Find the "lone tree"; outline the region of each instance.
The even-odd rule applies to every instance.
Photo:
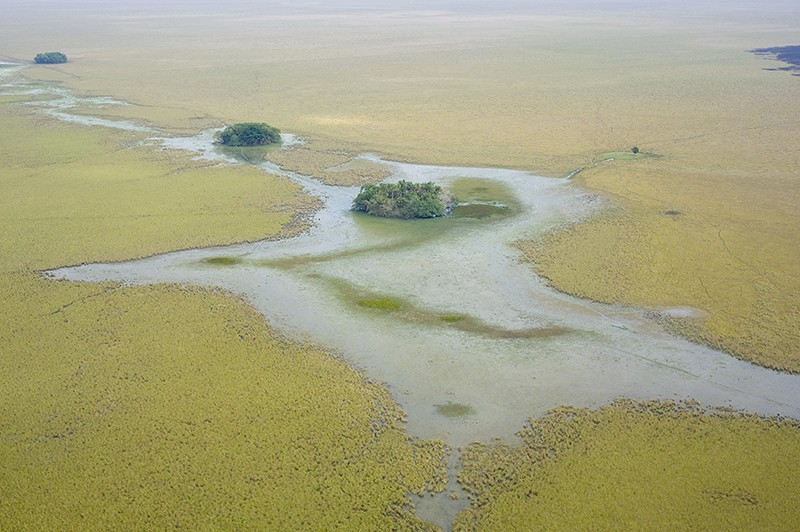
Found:
[[[68,60],[66,55],[61,52],[48,52],[44,53],[40,53],[35,56],[34,62],[38,64],[55,64],[66,63]]]
[[[640,150],[639,149],[637,146],[634,146],[631,150],[634,155],[638,154]]]
[[[266,145],[280,142],[281,138],[279,129],[272,127],[265,123],[239,123],[227,127],[220,133],[220,140],[223,145],[234,146],[249,146]]]

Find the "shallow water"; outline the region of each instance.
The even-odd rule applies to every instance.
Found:
[[[51,271],[52,276],[71,280],[112,281],[135,284],[171,282],[218,286],[247,297],[274,326],[293,338],[330,347],[373,379],[385,383],[408,414],[408,432],[415,437],[443,439],[455,447],[477,440],[510,439],[529,416],[538,416],[557,405],[598,406],[621,396],[642,399],[693,398],[710,405],[724,405],[755,412],[800,417],[800,377],[764,369],[670,335],[642,310],[583,301],[552,290],[522,262],[512,243],[590,214],[600,202],[565,179],[542,178],[526,172],[499,169],[439,167],[391,162],[366,153],[358,161],[389,168],[392,180],[433,181],[453,190],[474,207],[447,219],[403,221],[374,218],[348,210],[358,188],[328,186],[262,161],[259,167],[295,180],[325,201],[312,230],[292,239],[179,252],[124,263],[88,265]],[[31,104],[58,118],[90,125],[154,132],[141,124],[70,115],[77,98],[58,88],[15,82],[3,84],[0,93],[41,91],[52,99]],[[208,159],[237,163],[236,157],[212,144],[214,130],[189,138],[152,137],[151,141],[170,149],[188,150]],[[416,502],[420,515],[446,526],[467,500],[451,501],[446,493]],[[682,308],[657,310],[678,315],[703,317],[699,310]],[[450,489],[457,490],[453,458]],[[124,105],[106,99],[95,105]]]
[[[704,403],[764,413],[800,417],[800,378],[758,367],[668,334],[640,310],[584,301],[552,290],[523,263],[511,243],[590,213],[598,204],[592,196],[563,180],[539,177],[524,172],[499,169],[451,168],[395,163],[364,155],[365,159],[388,166],[394,180],[434,181],[450,188],[481,181],[489,191],[499,182],[515,196],[514,212],[492,217],[400,221],[375,218],[348,210],[357,188],[328,186],[286,172],[326,201],[311,232],[289,240],[185,251],[119,264],[96,264],[58,270],[53,275],[72,280],[110,280],[137,284],[172,282],[219,286],[248,298],[274,326],[296,339],[330,347],[374,380],[386,383],[408,415],[408,433],[425,439],[440,438],[457,448],[475,440],[510,439],[530,416],[538,416],[558,405],[597,406],[622,396],[638,399],[694,398]],[[451,501],[449,489],[460,493],[455,481],[457,461],[451,461],[448,492],[415,501],[419,516],[446,527],[468,500]],[[692,309],[674,309],[675,314],[690,315]]]
[[[752,365],[670,335],[639,310],[584,301],[553,291],[522,262],[511,243],[588,213],[597,205],[592,196],[563,180],[538,177],[525,172],[499,169],[440,167],[395,163],[366,154],[363,159],[388,166],[394,180],[433,181],[457,189],[461,183],[482,183],[489,193],[498,182],[505,185],[498,195],[513,193],[517,205],[514,214],[482,218],[458,218],[405,221],[374,218],[348,210],[358,188],[329,186],[283,171],[326,200],[311,232],[289,240],[185,251],[119,264],[99,264],[56,270],[54,276],[75,280],[112,280],[129,283],[175,282],[219,286],[247,297],[275,326],[296,339],[327,345],[377,381],[385,382],[408,414],[408,431],[414,436],[443,439],[457,447],[472,441],[511,437],[529,418],[558,405],[597,406],[622,395],[635,398],[695,398],[705,403],[730,406],[768,414],[800,415],[800,379]],[[452,403],[466,406],[464,416],[444,415],[438,405]],[[363,305],[366,300],[388,300],[393,304]],[[237,258],[210,264],[209,257]]]

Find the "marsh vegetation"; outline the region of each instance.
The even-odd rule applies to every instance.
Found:
[[[403,413],[387,391],[320,348],[284,341],[249,304],[222,291],[162,284],[154,287],[128,287],[117,284],[56,283],[42,278],[34,271],[87,261],[124,260],[188,246],[205,246],[280,235],[296,213],[317,205],[294,183],[251,167],[218,165],[144,144],[140,133],[67,124],[37,113],[25,95],[0,102],[0,158],[4,160],[0,257],[0,323],[14,334],[0,334],[0,458],[0,486],[14,486],[14,497],[0,497],[2,529],[87,528],[237,527],[290,529],[351,527],[372,529],[428,527],[409,510],[408,494],[444,490],[445,445],[408,438],[403,429]],[[240,257],[216,255],[203,264],[228,268],[241,263]]]
[[[443,444],[412,439],[389,392],[317,348],[286,340],[244,301],[208,288],[48,282],[35,271],[95,261],[120,261],[174,250],[297,234],[296,217],[321,205],[290,180],[247,166],[221,166],[146,144],[147,132],[96,130],[103,120],[125,120],[166,135],[189,135],[257,114],[309,139],[309,144],[264,155],[284,168],[350,187],[387,178],[386,165],[351,158],[372,151],[388,159],[454,165],[531,169],[554,177],[587,166],[572,183],[607,197],[605,212],[540,234],[519,227],[514,234],[527,261],[561,291],[612,305],[608,307],[552,297],[548,310],[573,305],[578,316],[611,316],[593,331],[546,336],[536,348],[519,348],[532,339],[502,338],[502,348],[467,350],[462,346],[494,341],[535,286],[511,285],[509,304],[493,306],[502,324],[473,320],[498,292],[469,281],[513,254],[499,247],[485,264],[467,238],[459,260],[436,263],[436,242],[441,235],[476,234],[484,222],[499,230],[521,210],[511,198],[450,187],[465,204],[434,230],[423,220],[403,224],[421,233],[412,245],[396,241],[394,220],[353,221],[407,264],[400,288],[332,299],[376,324],[391,333],[375,345],[374,354],[401,344],[392,363],[422,368],[391,389],[401,399],[417,384],[439,393],[408,409],[410,419],[433,410],[448,429],[503,418],[514,403],[520,415],[541,415],[552,404],[603,403],[620,388],[597,390],[598,376],[613,372],[617,387],[660,369],[683,385],[643,391],[639,397],[702,396],[705,402],[723,403],[743,389],[753,409],[796,409],[795,386],[771,386],[780,375],[755,371],[738,380],[739,361],[720,356],[708,367],[696,366],[701,347],[681,344],[658,359],[642,333],[623,355],[597,339],[625,333],[630,307],[691,310],[660,316],[672,331],[764,366],[800,373],[800,264],[797,165],[797,77],[767,73],[749,51],[793,40],[800,21],[795,2],[772,0],[729,8],[725,2],[659,4],[659,11],[567,2],[533,8],[501,2],[513,17],[451,3],[434,13],[394,16],[384,10],[282,5],[270,11],[237,0],[218,8],[207,2],[201,12],[165,3],[158,18],[143,5],[96,3],[92,18],[67,6],[14,3],[0,20],[0,54],[29,58],[46,37],[82,52],[68,69],[38,68],[25,73],[38,97],[4,88],[0,100],[1,211],[0,270],[0,370],[0,486],[14,486],[14,497],[0,496],[0,523],[10,528],[218,527],[223,528],[424,528],[407,506],[407,492],[444,489]],[[595,411],[559,409],[523,430],[521,444],[477,445],[464,454],[464,476],[474,506],[457,524],[470,529],[531,523],[576,528],[622,522],[662,528],[680,526],[797,529],[797,429],[795,422],[667,405],[620,404]],[[75,113],[95,117],[95,129],[57,121],[24,103],[46,97],[51,83],[65,91],[113,96],[133,105],[85,105]],[[440,296],[441,278],[475,297],[457,308],[411,297],[413,285]],[[233,254],[208,262],[198,256],[190,263],[209,274],[245,278]],[[362,249],[331,263],[376,272],[382,286],[394,286]],[[470,395],[461,368],[507,388]],[[283,257],[284,268],[313,273],[319,259]],[[387,311],[358,305],[387,297],[403,307]],[[271,52],[236,58],[231,50],[255,45]],[[447,419],[448,405],[470,405],[474,413]],[[443,352],[423,348],[429,335],[449,342]],[[718,390],[705,370],[733,376]],[[613,162],[589,168],[611,145]],[[588,367],[594,374],[585,385],[572,379]],[[506,385],[524,371],[530,378],[516,389]],[[421,274],[430,266],[441,268],[435,283]],[[571,353],[547,350],[577,339]],[[495,394],[503,408],[486,408],[486,396]],[[307,319],[327,316],[309,305]],[[634,138],[641,152],[625,149]],[[535,221],[537,229],[559,218]]]
[[[709,410],[695,403],[619,401],[600,409],[559,408],[538,419],[534,419],[519,433],[521,444],[511,445],[500,442],[472,445],[464,452],[464,468],[458,477],[469,494],[472,507],[457,518],[453,529],[457,531],[526,529],[533,521],[544,529],[616,529],[623,523],[638,529],[663,529],[726,528],[788,530],[797,524],[793,503],[800,487],[792,465],[800,456],[796,443],[800,432],[800,424],[794,420],[769,419],[722,410]]]

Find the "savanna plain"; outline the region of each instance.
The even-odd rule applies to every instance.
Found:
[[[567,405],[526,423],[521,413],[519,439],[483,441],[455,450],[444,441],[414,439],[404,430],[404,413],[387,387],[371,380],[327,348],[286,338],[246,301],[220,290],[181,285],[134,286],[49,280],[41,271],[81,263],[122,261],[183,249],[291,237],[306,229],[320,202],[291,180],[247,165],[220,164],[147,142],[148,133],[62,122],[36,105],[48,93],[8,90],[0,92],[0,529],[213,528],[385,530],[451,527],[457,530],[671,528],[798,529],[800,426],[794,419],[759,416],[662,396],[643,403],[621,398],[610,405]],[[71,61],[62,65],[30,65],[6,75],[2,83],[61,88],[79,95],[116,98],[129,105],[81,105],[75,113],[141,124],[167,135],[184,136],[236,121],[264,121],[306,139],[306,144],[265,154],[280,167],[335,184],[374,182],[387,176],[380,167],[348,163],[361,152],[418,163],[524,169],[591,190],[603,206],[597,213],[515,245],[526,264],[557,290],[599,302],[643,308],[672,333],[776,371],[800,374],[800,80],[749,50],[799,43],[800,11],[790,2],[654,2],[496,3],[490,8],[472,2],[287,4],[246,2],[110,3],[66,1],[4,3],[0,27],[0,62],[28,62],[40,51],[63,50]],[[464,509],[454,520],[427,522],[415,513],[411,496],[445,492]],[[447,466],[456,460],[461,493],[447,484]]]

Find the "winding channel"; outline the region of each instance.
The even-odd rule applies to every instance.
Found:
[[[291,338],[327,346],[374,380],[385,383],[408,415],[407,433],[426,439],[439,438],[456,447],[497,437],[510,440],[528,419],[559,405],[599,406],[622,396],[638,399],[695,399],[705,404],[726,406],[769,415],[800,417],[800,377],[759,367],[669,334],[642,309],[593,303],[554,291],[524,263],[512,243],[591,214],[602,202],[567,179],[542,178],[527,172],[504,169],[445,167],[398,163],[365,153],[358,159],[390,169],[389,180],[432,181],[488,201],[502,197],[512,209],[484,217],[466,215],[445,219],[410,221],[376,219],[349,211],[358,188],[330,186],[262,162],[263,171],[280,174],[301,184],[307,192],[324,199],[311,230],[291,239],[182,251],[123,263],[86,265],[49,271],[46,275],[76,281],[114,281],[127,284],[182,283],[219,287],[247,298],[277,328]],[[199,156],[241,165],[212,144],[212,131],[190,138],[166,139],[138,124],[71,115],[69,102],[78,97],[54,88],[49,101],[34,103],[56,118],[92,125],[149,131],[164,149],[191,150]],[[377,299],[391,300],[401,307],[394,309],[371,308],[363,302]],[[19,83],[2,85],[2,91],[25,90]]]

